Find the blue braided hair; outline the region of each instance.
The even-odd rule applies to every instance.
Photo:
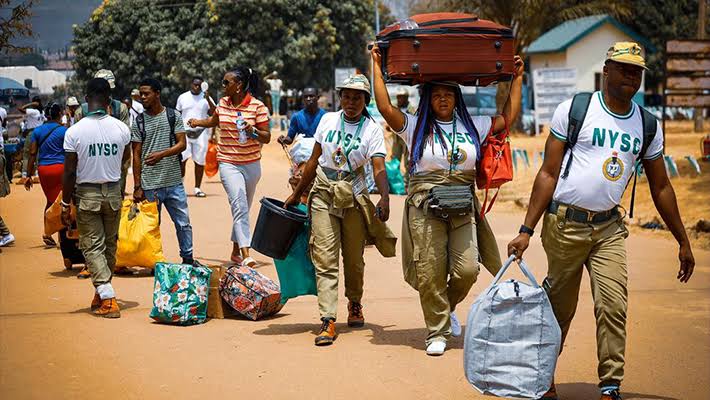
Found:
[[[435,116],[431,108],[431,98],[432,90],[436,83],[424,83],[422,88],[419,105],[416,115],[418,116],[416,125],[410,150],[410,158],[409,169],[410,173],[415,173],[417,162],[422,158],[424,149],[427,141],[433,140],[433,135],[437,135],[439,142],[447,154],[448,146],[446,140],[443,139],[442,129],[435,129],[436,125]],[[480,159],[480,149],[481,145],[480,141],[480,137],[471,117],[467,111],[465,102],[460,87],[457,85],[453,86],[455,94],[455,101],[454,117],[462,121],[467,133],[471,139],[476,149],[477,159],[477,163]]]

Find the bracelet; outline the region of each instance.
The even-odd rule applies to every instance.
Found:
[[[62,200],[60,200],[60,205],[64,208],[69,208],[70,206],[70,204],[68,203],[66,203]]]
[[[519,231],[519,233],[525,233],[533,237],[534,231],[532,228],[528,227],[523,224],[520,228]]]

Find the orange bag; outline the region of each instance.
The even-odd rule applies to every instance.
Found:
[[[218,173],[217,150],[216,144],[210,141],[208,145],[208,149],[206,155],[205,165],[204,170],[206,175],[211,178]]]
[[[52,235],[67,227],[61,222],[61,208],[62,192],[60,192],[55,201],[45,212],[44,223],[44,235]],[[72,204],[70,207],[70,217],[72,221],[75,221],[77,212],[76,207]]]
[[[503,184],[513,180],[513,174],[512,153],[510,145],[508,122],[503,116],[505,123],[505,131],[496,137],[493,133],[493,125],[486,139],[481,146],[481,159],[477,171],[476,182],[478,189],[485,189],[485,194],[484,201],[481,207],[481,218],[490,211],[500,190],[497,190],[487,208],[489,189],[499,189]]]

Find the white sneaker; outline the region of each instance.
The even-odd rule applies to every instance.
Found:
[[[3,247],[8,245],[14,242],[15,240],[15,238],[11,233],[7,235],[0,238],[0,247]]]
[[[461,336],[462,332],[462,327],[456,316],[457,315],[453,312],[450,313],[450,318],[452,334],[453,337],[457,337]]]
[[[444,354],[446,347],[446,343],[445,341],[437,340],[428,345],[426,351],[427,355],[432,356],[440,356]]]
[[[199,188],[194,188],[194,192],[196,197],[198,197],[202,198],[206,197],[206,194]]]

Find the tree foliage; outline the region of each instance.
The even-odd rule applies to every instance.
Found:
[[[224,73],[240,65],[252,68],[262,76],[276,70],[287,87],[298,89],[311,84],[325,89],[333,86],[333,67],[346,66],[367,70],[368,60],[365,43],[373,37],[374,11],[372,0],[346,1],[290,0],[242,0],[238,2],[210,0],[173,2],[169,1],[105,0],[84,25],[75,28],[76,78],[73,90],[90,78],[95,71],[102,68],[111,69],[116,76],[120,94],[125,94],[145,76],[160,78],[164,86],[164,99],[172,103],[180,93],[185,91],[192,75],[202,75],[214,88],[218,87]]]
[[[33,34],[32,27],[29,20],[32,15],[31,10],[35,0],[25,0],[13,7],[9,7],[10,0],[0,0],[0,9],[9,9],[11,13],[6,17],[0,17],[0,52],[27,52],[31,50],[29,47],[16,46],[10,43],[13,39],[24,36],[31,37]]]

